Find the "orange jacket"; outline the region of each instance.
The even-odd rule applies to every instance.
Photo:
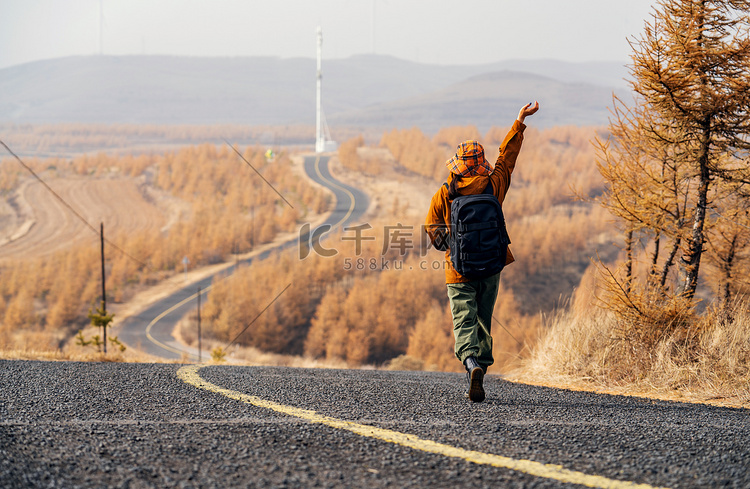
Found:
[[[511,177],[523,140],[523,132],[527,126],[516,120],[500,147],[500,152],[493,171],[489,176],[481,175],[464,177],[458,185],[459,193],[463,195],[479,194],[483,192],[491,179],[494,193],[502,205],[510,184]],[[450,224],[450,201],[448,197],[448,188],[442,185],[432,198],[425,224],[425,228],[434,246],[436,231]],[[447,284],[471,281],[459,274],[455,269],[450,259],[450,250],[447,250],[445,256],[445,275]],[[506,265],[513,262],[514,258],[509,248],[506,261]],[[447,180],[449,186],[453,177],[453,173],[449,173]]]

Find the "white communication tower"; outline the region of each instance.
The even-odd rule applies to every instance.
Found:
[[[103,55],[103,27],[104,21],[103,4],[103,0],[100,0],[99,5],[99,55]]]
[[[336,143],[330,139],[330,135],[325,120],[322,109],[322,30],[320,26],[317,27],[317,58],[316,107],[316,134],[315,149],[316,153],[322,153],[328,151],[335,151],[337,147]]]
[[[322,109],[321,105],[322,101],[322,30],[319,25],[317,28],[317,61],[316,106],[316,138],[315,149],[318,154],[324,151],[325,142],[322,131]]]

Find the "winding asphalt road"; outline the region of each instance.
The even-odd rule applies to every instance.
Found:
[[[0,361],[0,488],[198,487],[357,488],[403,487],[530,488],[577,487],[643,488],[750,487],[750,425],[748,411],[576,392],[512,384],[491,375],[486,379],[487,401],[475,405],[463,398],[464,378],[458,373],[404,372],[191,365]]]
[[[199,287],[202,295],[209,291],[212,283],[217,277],[231,274],[236,268],[236,264],[216,274],[187,285],[173,294],[153,303],[138,315],[127,318],[112,332],[129,347],[159,357],[172,360],[185,358],[197,361],[198,355],[197,349],[188,348],[176,341],[172,335],[175,325],[189,311],[197,308],[197,294]],[[329,156],[305,156],[304,163],[305,171],[309,178],[331,190],[335,199],[335,207],[324,223],[299,237],[282,244],[278,247],[264,252],[251,259],[238,262],[243,265],[250,263],[255,259],[262,260],[274,251],[291,248],[299,244],[311,243],[311,233],[314,239],[319,239],[327,230],[353,223],[363,215],[369,204],[369,200],[364,193],[333,178],[328,167]],[[293,284],[297,287],[304,287],[304,284]],[[205,353],[202,358],[208,358]],[[274,297],[269,297],[270,302]]]

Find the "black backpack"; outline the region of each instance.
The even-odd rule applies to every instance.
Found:
[[[463,276],[470,279],[482,279],[498,273],[505,267],[508,246],[511,242],[507,232],[501,204],[494,194],[491,181],[482,194],[457,196],[451,203],[449,244],[451,260],[455,269]]]

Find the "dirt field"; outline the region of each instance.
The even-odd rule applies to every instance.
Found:
[[[166,224],[168,212],[144,198],[134,180],[123,178],[93,179],[66,178],[48,181],[48,185],[97,230],[96,234],[66,207],[39,182],[30,180],[21,185],[18,191],[0,204],[0,261],[47,255],[66,248],[75,243],[90,241],[96,244],[100,222],[104,223],[106,236],[113,236],[119,233],[148,229],[160,229]]]

